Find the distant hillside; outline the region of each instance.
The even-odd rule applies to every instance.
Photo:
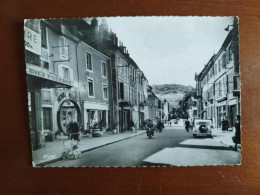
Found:
[[[163,100],[164,99],[165,99],[170,103],[170,107],[177,107],[179,106],[179,102],[183,97],[185,94],[195,89],[191,86],[186,86],[178,84],[164,84],[162,85],[152,85],[153,91],[157,96],[159,98]]]

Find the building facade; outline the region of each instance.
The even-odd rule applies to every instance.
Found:
[[[222,123],[224,120],[228,120],[229,126],[230,128],[234,127],[236,120],[236,115],[240,115],[240,94],[239,71],[239,59],[237,39],[236,28],[236,19],[235,17],[233,28],[228,34],[221,47],[217,54],[214,54],[204,68],[200,73],[195,75],[196,85],[196,95],[198,99],[198,115],[200,118],[212,120],[213,124],[216,128],[222,128]]]
[[[68,117],[71,117],[74,121],[81,122],[80,108],[78,98],[79,96],[78,91],[74,86],[76,80],[77,82],[76,61],[77,61],[75,52],[76,40],[65,31],[60,20],[29,20],[25,21],[25,51],[28,91],[28,101],[30,120],[32,147],[35,148],[39,148],[43,146],[46,138],[51,140],[55,137],[55,132],[61,131],[66,135],[66,124]]]

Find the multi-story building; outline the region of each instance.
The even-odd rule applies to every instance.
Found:
[[[69,116],[74,120],[80,122],[81,118],[80,113],[80,107],[78,99],[78,92],[74,85],[78,79],[77,74],[77,60],[75,51],[76,43],[76,39],[68,34],[59,19],[53,20],[38,20],[25,20],[25,55],[28,89],[28,102],[30,119],[31,139],[33,148],[38,148],[43,146],[46,138],[52,140],[55,132],[60,130],[66,133],[66,123]]]
[[[233,127],[236,121],[235,120],[236,115],[240,114],[240,98],[239,100],[240,84],[238,79],[239,77],[239,60],[237,39],[237,35],[235,32],[234,34],[236,21],[234,21],[234,28],[229,32],[220,49],[216,54],[214,54],[204,68],[200,73],[195,75],[196,85],[197,94],[195,95],[199,98],[198,105],[198,116],[201,118],[208,119],[212,120],[214,126],[221,129],[222,121],[227,119],[230,127]],[[234,76],[234,72],[237,76]]]
[[[147,100],[148,114],[148,119],[155,120],[159,118],[160,117],[159,112],[159,98],[153,93],[152,88],[151,86],[148,86],[148,96]]]

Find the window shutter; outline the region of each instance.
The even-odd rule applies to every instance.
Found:
[[[62,65],[60,63],[58,66],[58,75],[59,77],[63,77]]]
[[[226,56],[225,54],[226,59],[225,59],[227,64],[228,64],[230,60],[229,57],[229,46],[226,50]]]
[[[60,37],[60,57],[65,58],[69,57],[68,56],[68,52],[67,41],[65,37]]]
[[[65,58],[68,58],[68,45],[67,40],[68,39],[64,38],[64,48],[65,54]]]
[[[73,81],[73,69],[70,68],[69,70],[70,76],[70,80]]]

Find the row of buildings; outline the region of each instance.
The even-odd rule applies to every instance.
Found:
[[[118,132],[123,132],[130,129],[130,121],[133,121],[137,128],[142,129],[144,119],[151,119],[162,118],[162,107],[167,103],[161,101],[153,92],[149,83],[143,72],[131,57],[126,48],[114,32],[108,29],[108,25],[104,18],[99,25],[98,19],[94,18],[89,22],[84,19],[39,19],[25,20],[24,29],[25,51],[25,55],[28,90],[28,101],[30,121],[30,130],[33,149],[43,147],[46,136],[53,140],[56,132],[62,132],[67,135],[68,117],[79,123],[81,131],[87,131],[91,132],[91,128],[94,123],[99,123],[104,130],[114,130]]]
[[[219,128],[223,127],[221,122],[228,119],[229,127],[233,127],[236,122],[236,116],[240,114],[240,82],[239,59],[238,31],[238,20],[235,16],[233,24],[228,26],[225,30],[229,32],[218,52],[211,57],[200,73],[195,75],[196,85],[196,99],[192,101],[192,105],[196,104],[197,109],[195,108],[193,112],[196,113],[196,117],[204,119],[208,119],[212,120],[214,127]],[[230,26],[232,28],[230,31]]]

